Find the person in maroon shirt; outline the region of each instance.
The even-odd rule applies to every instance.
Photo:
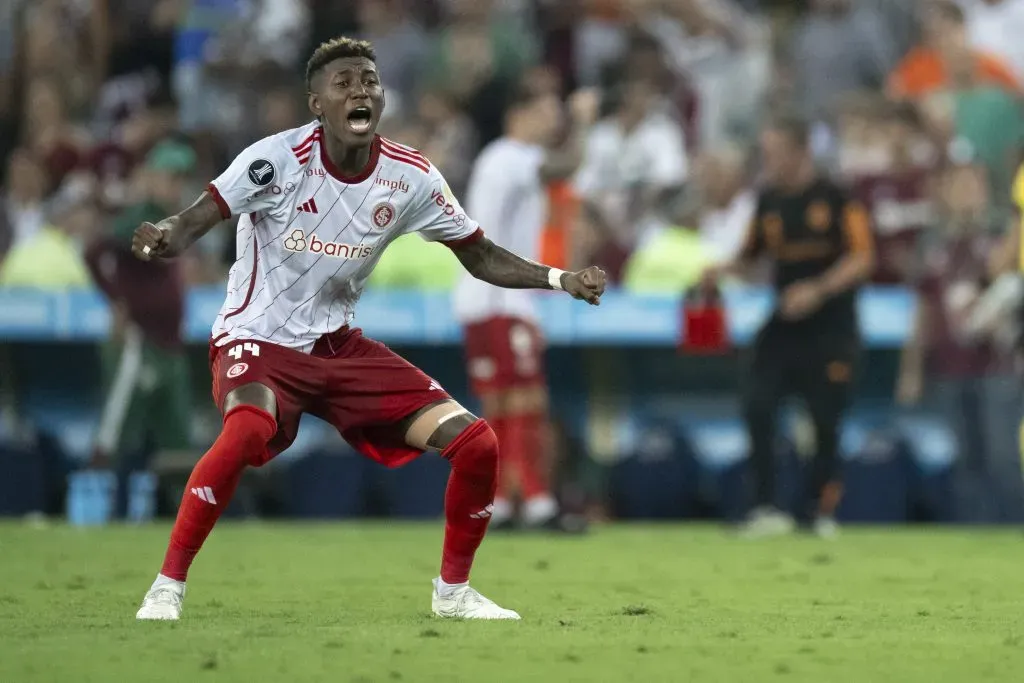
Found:
[[[907,407],[923,402],[943,416],[955,433],[958,444],[955,490],[957,513],[962,521],[991,523],[1016,517],[1022,502],[1020,467],[1015,441],[1018,422],[1019,392],[1007,355],[999,352],[991,339],[972,330],[972,315],[991,281],[991,256],[1001,239],[994,224],[984,169],[967,158],[955,159],[940,173],[938,190],[943,204],[937,227],[923,238],[913,280],[919,298],[914,330],[902,356],[896,401]]]
[[[906,283],[914,260],[917,242],[924,230],[932,223],[934,211],[930,180],[931,169],[920,153],[925,143],[918,115],[911,104],[887,104],[883,106],[878,122],[884,129],[892,161],[885,172],[859,175],[850,179],[851,192],[869,211],[875,231],[877,267],[871,280],[876,284],[896,285]]]
[[[195,152],[183,144],[168,141],[157,145],[148,156],[144,170],[147,199],[124,210],[113,222],[111,230],[91,243],[86,252],[86,261],[97,285],[109,301],[115,320],[111,343],[106,347],[103,360],[107,378],[107,396],[94,447],[94,465],[101,466],[111,461],[139,455],[148,447],[158,450],[188,447],[189,423],[189,393],[187,360],[183,351],[181,331],[184,313],[185,290],[179,263],[174,261],[146,264],[135,259],[131,252],[132,233],[141,222],[158,220],[180,203],[184,180],[195,164]]]

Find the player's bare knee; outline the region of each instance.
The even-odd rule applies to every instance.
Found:
[[[247,405],[257,408],[276,418],[277,412],[277,405],[276,396],[270,388],[263,384],[256,382],[252,382],[233,389],[225,398],[223,408],[223,414],[226,415],[234,409],[240,406]]]
[[[442,450],[456,438],[467,425],[478,419],[455,401],[446,398],[423,408],[404,420],[405,441],[408,445],[423,450]]]
[[[427,441],[428,446],[432,449],[440,451],[446,448],[467,428],[479,420],[476,416],[467,411],[452,415],[450,419],[441,422],[430,436]]]

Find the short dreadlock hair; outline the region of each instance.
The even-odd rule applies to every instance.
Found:
[[[311,90],[311,81],[314,76],[329,63],[337,59],[344,58],[362,57],[374,62],[376,61],[375,50],[370,42],[346,37],[338,37],[320,44],[308,60],[306,70],[306,78],[307,90]]]

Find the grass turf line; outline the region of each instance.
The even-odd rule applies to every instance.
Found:
[[[217,528],[192,571],[183,620],[176,624],[135,622],[134,613],[159,564],[169,527],[81,529],[58,526],[41,530],[7,522],[0,526],[0,680],[22,683],[69,681],[257,681],[269,680],[366,682],[386,681],[778,681],[925,682],[1024,681],[1024,601],[1019,582],[1024,571],[1024,538],[1010,530],[848,530],[836,543],[801,537],[759,542],[744,541],[706,526],[606,526],[583,538],[495,535],[486,541],[474,572],[474,585],[498,603],[522,612],[522,623],[449,622],[429,616],[430,580],[436,573],[442,524],[227,524]]]

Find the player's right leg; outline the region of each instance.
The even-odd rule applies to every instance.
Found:
[[[522,498],[521,520],[525,527],[559,529],[560,516],[558,503],[552,491],[552,467],[548,427],[549,399],[546,387],[539,382],[505,389],[498,394],[502,410],[499,421],[502,427],[501,431],[497,431],[503,460],[508,459],[517,477]]]
[[[527,527],[545,527],[559,521],[559,508],[551,490],[551,459],[548,426],[549,401],[544,372],[543,339],[537,327],[529,321],[510,316],[495,316],[467,326],[465,332],[467,360],[472,389],[480,400],[484,416],[497,435],[500,451],[498,492],[495,499],[491,528],[500,528],[511,523],[511,495],[519,493],[522,499],[522,520]]]
[[[266,461],[267,445],[277,431],[275,395],[266,385],[251,382],[230,392],[225,400],[222,430],[213,445],[196,464],[186,485],[160,573],[145,596],[136,616],[141,620],[175,620],[180,617],[187,573],[194,559],[222,512],[229,503],[247,466],[261,464]]]
[[[234,494],[246,467],[263,465],[275,454],[287,447],[296,434],[305,395],[314,393],[322,371],[317,360],[296,351],[262,342],[233,342],[222,347],[210,349],[214,398],[224,417],[221,431],[214,444],[196,464],[186,486],[161,569],[137,614],[138,619],[177,619],[180,615],[187,573],[195,557]]]
[[[801,390],[814,426],[815,442],[815,453],[806,482],[802,514],[803,520],[810,524],[814,532],[823,537],[833,537],[839,532],[835,517],[842,493],[842,469],[839,454],[839,436],[841,420],[850,403],[857,349],[854,344],[846,340],[822,342],[820,357],[805,368]]]
[[[482,416],[491,426],[496,436],[501,450],[498,465],[497,487],[494,499],[490,526],[490,530],[507,530],[514,527],[514,502],[520,491],[519,464],[516,459],[516,452],[503,446],[509,441],[510,423],[504,419],[505,410],[501,392],[487,391],[476,391],[481,407]]]

